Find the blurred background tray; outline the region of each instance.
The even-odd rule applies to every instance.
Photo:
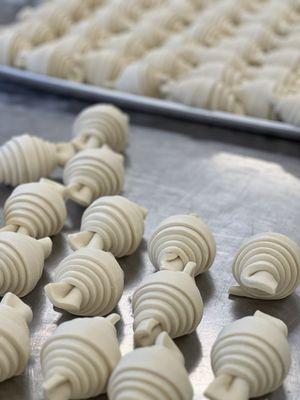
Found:
[[[165,116],[172,117],[224,127],[238,129],[242,132],[246,131],[251,133],[276,136],[288,139],[300,140],[300,128],[281,122],[271,121],[216,111],[212,111],[186,106],[182,104],[169,101],[151,98],[102,88],[86,84],[82,84],[33,73],[6,66],[0,65],[0,77],[17,83],[44,90],[51,93],[56,93],[92,101],[101,101],[110,102],[120,106],[126,107],[136,111],[153,113]]]

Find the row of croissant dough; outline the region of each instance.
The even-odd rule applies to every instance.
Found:
[[[27,69],[34,72],[140,95],[164,98],[191,106],[268,119],[280,120],[300,126],[300,115],[298,111],[300,100],[299,66],[300,60],[300,33],[299,29],[300,13],[300,0],[252,0],[225,0],[221,2],[213,0],[82,0],[52,0],[34,9],[25,9],[20,12],[18,21],[11,25],[3,27],[0,33],[0,63]]]
[[[122,156],[114,151],[123,151],[128,140],[128,117],[115,107],[108,105],[96,105],[86,109],[76,118],[73,129],[75,138],[68,143],[53,144],[28,135],[17,137],[3,145],[0,152],[2,182],[18,185],[4,204],[4,226],[0,231],[0,295],[4,297],[0,307],[0,332],[1,338],[0,381],[22,373],[26,367],[30,353],[28,326],[32,318],[31,310],[19,299],[33,290],[42,274],[45,259],[51,253],[52,243],[50,237],[62,229],[67,215],[65,202],[68,198],[88,207],[83,214],[80,232],[68,236],[69,243],[74,252],[61,261],[56,270],[53,281],[45,286],[46,295],[54,306],[73,314],[83,317],[61,324],[44,345],[41,352],[41,361],[44,378],[43,388],[46,399],[51,400],[93,397],[108,390],[109,399],[124,400],[193,400],[193,390],[184,366],[183,357],[171,339],[194,332],[201,321],[203,313],[203,302],[195,281],[196,276],[206,272],[213,264],[216,253],[216,245],[212,232],[197,215],[176,215],[163,220],[152,235],[148,243],[149,258],[158,271],[147,277],[135,291],[132,299],[134,339],[137,349],[122,358],[114,326],[120,316],[111,313],[121,298],[124,286],[124,273],[116,259],[134,253],[141,243],[147,210],[117,193],[122,190],[123,175]],[[241,319],[224,328],[216,340],[211,353],[212,367],[216,377],[205,393],[210,400],[245,400],[265,394],[278,388],[288,373],[291,361],[287,337],[287,328],[283,322],[258,311],[254,316]],[[281,299],[290,295],[300,283],[300,247],[286,236],[276,233],[267,233],[253,237],[244,244],[235,257],[232,270],[238,286],[230,289],[230,294],[262,299]],[[57,164],[65,165],[63,185],[43,178],[38,182],[29,182],[49,175]]]

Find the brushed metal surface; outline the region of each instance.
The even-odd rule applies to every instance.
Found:
[[[267,302],[239,298],[229,299],[227,291],[233,281],[231,273],[231,263],[236,251],[245,239],[256,233],[274,230],[288,235],[300,243],[300,166],[299,161],[300,145],[282,140],[236,133],[193,123],[182,122],[156,116],[131,113],[131,125],[130,144],[126,152],[126,182],[124,195],[149,209],[144,239],[140,248],[134,255],[120,260],[126,276],[125,292],[117,310],[122,315],[122,322],[117,326],[123,354],[132,349],[132,322],[130,300],[134,289],[146,275],[154,272],[146,251],[146,242],[157,224],[164,218],[175,213],[196,212],[211,226],[216,238],[218,251],[215,263],[209,272],[197,278],[197,284],[203,296],[205,307],[204,317],[195,334],[176,340],[184,355],[195,391],[195,399],[204,399],[202,393],[212,378],[209,355],[211,347],[220,329],[229,322],[252,313],[258,309],[283,319],[289,328],[289,337],[293,354],[293,365],[284,386],[272,395],[265,396],[263,400],[298,400],[300,396],[300,313],[299,290],[286,300]],[[54,309],[44,295],[43,287],[51,278],[59,261],[71,252],[66,242],[66,234],[78,231],[83,209],[69,202],[68,207],[69,216],[63,232],[53,238],[55,250],[47,261],[43,276],[36,289],[23,299],[33,307],[34,319],[31,327],[32,355],[28,367],[24,375],[0,384],[0,399],[21,400],[42,400],[39,354],[42,345],[60,323],[73,317]],[[72,121],[76,115],[87,103],[23,89],[0,81],[0,143],[15,135],[26,131],[54,141],[66,140],[70,137]],[[0,189],[0,205],[2,206],[12,190],[2,185]],[[61,171],[57,170],[53,176],[58,180],[61,176]]]

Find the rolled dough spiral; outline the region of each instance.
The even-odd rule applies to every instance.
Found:
[[[126,57],[130,59],[137,59],[141,57],[146,53],[147,49],[146,44],[143,40],[141,36],[135,33],[129,32],[131,33],[124,33],[120,35],[113,36],[112,38],[107,40],[103,47],[104,49],[116,51],[120,57]]]
[[[134,317],[134,334],[135,344],[139,346],[147,346],[153,344],[156,338],[162,331],[166,331],[172,338],[180,337],[193,332],[197,327],[202,319],[203,311],[203,304],[201,295],[195,283],[194,275],[195,273],[195,263],[189,263],[183,271],[159,271],[147,277],[138,289],[134,293],[132,301],[132,306]]]
[[[4,212],[5,226],[2,230],[16,231],[27,234],[35,238],[41,238],[57,234],[62,228],[65,222],[67,215],[64,199],[65,189],[63,186],[51,181],[42,180],[37,183],[29,183],[17,186],[5,203],[4,208]]]
[[[19,62],[19,57],[22,52],[31,50],[31,45],[29,41],[21,34],[12,30],[5,30],[2,32],[0,32],[0,64],[8,65],[13,66],[18,66]]]
[[[107,87],[111,87],[114,85],[113,83],[129,62],[125,57],[121,57],[116,51],[106,50],[101,50],[88,53],[84,61],[85,75],[85,79],[87,82],[97,86]]]
[[[278,115],[279,119],[287,123],[294,125],[298,127],[300,126],[300,116],[299,112],[300,100],[300,92],[299,94],[289,95],[276,100],[274,107],[276,115]]]
[[[96,200],[87,208],[82,217],[81,232],[73,235],[69,235],[69,240],[70,244],[73,249],[78,249],[89,245],[102,250],[111,252],[116,257],[121,257],[132,254],[139,246],[143,236],[144,230],[144,220],[147,214],[147,210],[130,201],[124,197],[120,196],[112,196],[110,197],[103,197]]]
[[[234,64],[217,62],[213,62],[209,63],[205,63],[194,69],[187,75],[190,77],[197,77],[214,78],[217,80],[230,87],[239,85],[244,82],[247,78],[246,72],[239,70],[241,69],[236,69]]]
[[[234,52],[238,56],[248,63],[254,65],[262,65],[264,58],[264,53],[260,48],[255,41],[246,37],[238,37],[234,37],[226,38],[220,42],[220,48],[223,50],[230,50]]]
[[[237,28],[236,32],[237,36],[243,38],[243,37],[248,38],[255,41],[258,45],[263,51],[269,51],[279,46],[280,42],[278,38],[271,30],[271,29],[258,23],[251,23],[247,24],[244,24]]]
[[[187,29],[187,34],[191,39],[199,44],[206,46],[215,46],[225,36],[232,34],[232,26],[226,18],[222,17],[215,17],[212,16],[206,19],[202,17],[198,22],[198,20],[194,21],[192,25]]]
[[[139,95],[154,97],[159,98],[161,94],[160,88],[167,78],[166,76],[162,74],[153,67],[146,62],[140,61],[131,64],[126,67],[121,73],[115,82],[115,88],[120,91],[127,92]]]
[[[30,355],[30,344],[29,329],[28,327],[32,319],[32,312],[29,306],[24,303],[15,295],[11,293],[7,293],[3,298],[0,304],[0,334],[1,338],[0,353],[0,383],[14,376],[22,375],[27,365]]]
[[[128,125],[129,123],[128,116],[115,106],[104,104],[97,104],[97,105],[89,107],[83,110],[76,119],[73,128],[73,133],[76,138],[73,143],[80,149],[87,147],[99,147],[106,144],[114,150],[121,153],[125,148],[128,142]]]
[[[153,67],[158,70],[162,74],[174,79],[178,78],[183,75],[187,74],[190,70],[190,66],[186,62],[179,60],[177,55],[169,49],[160,48],[152,51],[147,54],[144,58],[145,62]]]
[[[167,32],[159,27],[148,22],[142,20],[138,25],[132,28],[132,33],[139,36],[145,45],[147,49],[150,49],[155,47],[159,47],[164,41],[167,38],[168,34]]]
[[[233,263],[232,272],[239,286],[230,288],[230,294],[263,299],[281,299],[287,297],[296,289],[300,282],[300,247],[294,242],[286,236],[276,233],[267,233],[254,236],[250,240],[246,242],[238,252]]]
[[[43,20],[47,22],[56,36],[61,36],[65,34],[71,28],[72,21],[69,15],[60,8],[56,6],[51,2],[42,4],[40,7],[34,8],[26,8],[22,10],[18,15],[20,20],[30,21]]]
[[[38,46],[44,43],[51,41],[55,39],[55,35],[51,28],[49,24],[44,21],[34,20],[36,21],[24,21],[23,23],[19,23],[15,28],[18,33],[23,36],[23,38],[29,41],[32,46]]]
[[[89,1],[75,0],[55,0],[50,4],[53,4],[56,8],[60,10],[68,16],[72,21],[77,21],[87,17],[90,13],[90,8],[88,2]]]
[[[61,308],[73,314],[85,316],[101,316],[109,314],[115,307],[120,299],[123,292],[124,282],[124,273],[112,254],[100,250],[89,248],[84,248],[77,251],[64,259],[59,265],[55,271],[54,282],[46,285],[45,290],[48,297],[54,306]]]
[[[190,106],[204,108],[212,110],[229,112],[243,115],[244,111],[243,106],[232,89],[223,83],[212,78],[199,77],[195,76],[196,77],[188,77],[178,81],[167,83],[162,89],[168,99],[180,102]]]
[[[108,380],[112,371],[120,359],[121,355],[116,334],[115,324],[121,318],[116,314],[112,314],[108,317],[78,318],[61,324],[56,330],[53,335],[44,345],[41,352],[41,363],[44,380],[43,387],[45,398],[49,400],[60,399],[66,400],[71,399],[90,398],[105,393]]]
[[[74,150],[71,145],[65,144],[54,144],[34,136],[28,134],[24,134],[13,138],[0,147],[0,181],[6,184],[14,186],[24,183],[36,181],[42,177],[48,177],[51,173],[58,165],[63,166],[68,159],[74,154]]]
[[[208,270],[211,266],[214,260],[216,253],[216,246],[214,238],[210,230],[198,216],[194,215],[177,215],[165,219],[156,229],[149,240],[148,247],[149,256],[152,264],[160,269],[178,271],[182,270],[190,262],[194,262],[196,266],[195,274],[198,275]]]
[[[167,334],[164,332],[159,335],[154,346],[137,349],[125,355],[117,365],[110,378],[108,386],[108,396],[109,400],[123,400],[132,399],[155,400],[192,400],[193,396],[193,390],[186,370],[184,366],[184,360],[182,355],[174,343]]]
[[[118,8],[104,7],[97,11],[94,16],[94,20],[107,31],[113,34],[120,33],[131,29],[133,22],[128,18],[119,13]]]
[[[36,240],[26,235],[10,232],[0,232],[0,295],[2,296],[9,292],[11,292],[20,297],[23,297],[33,290],[42,275],[45,258],[50,255],[52,248],[52,241],[48,238]]]
[[[287,327],[282,321],[271,316],[257,311],[253,316],[240,319],[230,324],[221,331],[212,349],[211,356],[211,360],[212,368],[216,377],[205,393],[206,397],[213,400],[247,400],[250,398],[263,396],[277,389],[283,382],[289,370],[291,362],[290,352],[287,337]]]
[[[30,71],[41,74],[45,74],[56,77],[77,82],[82,82],[84,78],[83,55],[90,47],[86,40],[77,36],[69,36],[54,42],[51,42],[35,48],[35,49],[30,52],[23,54],[23,58],[20,62]]]
[[[86,206],[90,204],[97,198],[101,196],[106,196],[119,194],[122,191],[124,183],[124,156],[111,150],[108,146],[105,145],[99,149],[87,149],[80,152],[70,159],[66,165],[64,171],[63,180],[68,189],[67,196],[80,204]]]
[[[95,21],[94,17],[88,18],[72,26],[71,31],[72,34],[78,35],[89,41],[90,45],[92,49],[96,49],[100,47],[109,34],[103,27],[102,25]]]

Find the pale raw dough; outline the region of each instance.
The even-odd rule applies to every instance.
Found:
[[[49,24],[44,21],[38,20],[33,21],[25,21],[19,24],[14,27],[15,31],[17,32],[33,46],[37,46],[55,39],[55,35],[51,28]]]
[[[121,153],[127,145],[128,141],[129,120],[128,116],[115,106],[106,104],[97,104],[83,110],[76,119],[73,126],[73,135],[76,136],[74,143],[80,150],[87,147],[99,147],[106,144],[114,150]]]
[[[164,86],[162,90],[168,99],[178,101],[190,106],[204,108],[212,110],[229,112],[237,114],[244,114],[243,106],[237,97],[233,89],[227,86],[223,83],[212,78],[198,77],[188,77],[178,81],[169,83]]]
[[[221,50],[229,50],[235,52],[235,54],[245,60],[248,64],[258,65],[262,64],[264,59],[264,53],[259,47],[256,42],[249,38],[245,37],[230,37],[225,39],[221,41],[220,46]]]
[[[19,19],[24,21],[24,20],[28,21],[33,20],[33,21],[38,20],[45,20],[55,35],[56,36],[61,36],[65,34],[71,28],[72,21],[69,15],[61,9],[50,2],[46,2],[39,7],[35,9],[36,8],[26,8],[18,14]]]
[[[20,297],[25,296],[34,289],[42,274],[45,260],[50,254],[52,249],[52,241],[48,238],[37,240],[26,235],[10,232],[0,232],[0,295],[2,296],[9,292],[11,292]]]
[[[215,400],[248,400],[248,399],[262,396],[274,391],[281,386],[289,370],[291,363],[291,358],[287,336],[287,327],[282,321],[271,316],[258,311],[252,316],[243,318],[230,324],[221,331],[211,351],[211,362],[212,368],[216,377],[207,389],[205,395],[208,399]]]
[[[259,23],[254,22],[254,23],[245,24],[240,26],[241,27],[236,28],[236,33],[237,37],[242,38],[248,38],[255,41],[256,44],[264,51],[269,51],[276,48],[280,45],[280,40],[276,36],[271,30],[271,29]]]
[[[180,337],[193,332],[197,327],[202,319],[203,311],[203,304],[201,295],[196,285],[194,276],[196,268],[195,263],[190,263],[181,271],[160,271],[148,276],[134,293],[132,300],[132,306],[134,318],[134,338],[136,346],[147,346],[153,344],[156,338],[162,331],[166,331],[172,338]]]
[[[178,31],[183,29],[185,25],[189,22],[191,18],[191,14],[181,13],[175,7],[172,9],[167,6],[166,7],[162,7],[149,12],[147,15],[147,20],[148,22],[160,27],[162,29],[170,31]]]
[[[175,53],[171,50],[166,48],[159,48],[153,50],[146,55],[143,59],[148,65],[150,65],[160,72],[163,75],[176,79],[183,75],[189,73],[191,68],[187,63],[179,59]]]
[[[89,83],[97,86],[108,87],[108,88],[113,87],[115,81],[118,76],[124,69],[128,63],[128,59],[119,55],[118,52],[110,50],[101,50],[99,51],[89,52],[84,59],[85,81]]]
[[[73,21],[77,21],[87,17],[90,13],[91,11],[89,6],[88,1],[76,0],[52,0],[51,3],[52,4],[67,15]]]
[[[29,41],[21,34],[12,30],[4,30],[0,32],[0,64],[8,65],[13,66],[19,66],[19,57],[22,52],[31,50],[31,45]]]
[[[94,21],[100,25],[104,29],[113,34],[114,34],[130,30],[133,25],[133,21],[121,14],[119,12],[117,8],[104,7],[97,11],[94,15]]]
[[[281,234],[275,233],[267,233],[254,236],[241,247],[237,254],[233,263],[232,271],[235,278],[239,285],[238,287],[232,287],[229,292],[232,294],[241,296],[264,299],[281,299],[291,295],[300,283],[300,248],[297,244],[287,237]]]
[[[116,257],[121,257],[132,254],[139,246],[143,236],[144,230],[144,220],[147,214],[147,210],[130,201],[124,197],[120,196],[112,196],[99,198],[90,205],[83,214],[80,233],[69,235],[69,241],[73,250],[88,246],[111,252]]]
[[[236,95],[242,104],[246,114],[258,118],[275,119],[273,104],[275,93],[275,81],[265,78],[263,79],[259,79],[243,83],[240,87],[236,88],[235,91]]]
[[[140,61],[139,62],[133,63],[127,66],[121,73],[115,82],[115,89],[125,92],[128,92],[139,95],[146,96],[156,97],[156,98],[160,97],[162,84],[166,81],[167,77],[146,62]]]
[[[43,387],[45,400],[70,399],[86,399],[106,392],[106,388],[108,380],[111,374],[121,357],[116,332],[115,325],[120,319],[119,315],[112,313],[109,317],[78,318],[61,324],[43,346],[41,353],[41,363],[44,380]]]
[[[74,157],[72,157],[66,165],[64,170],[63,179],[64,183],[67,187],[67,197],[84,206],[88,206],[97,198],[101,196],[107,196],[119,194],[122,190],[124,185],[124,157],[120,154],[112,151],[106,144],[99,149],[86,149],[77,153]]]
[[[45,74],[56,77],[77,82],[82,82],[84,78],[83,55],[88,51],[90,47],[87,41],[84,39],[74,35],[66,37],[57,41],[48,43],[38,47],[29,52],[24,52],[20,62],[25,65],[27,69],[33,72],[41,74]]]
[[[184,366],[184,358],[174,343],[164,331],[158,337],[154,346],[137,349],[124,356],[114,370],[110,378],[108,386],[108,396],[109,400],[126,400],[130,399],[149,400],[193,400],[193,389],[189,379],[188,374]]]
[[[276,65],[284,67],[287,67],[287,60],[289,60],[289,65],[292,66],[297,65],[297,67],[300,63],[300,56],[299,51],[295,49],[288,48],[286,49],[278,49],[271,52],[265,54],[264,61],[264,65]]]
[[[109,33],[104,29],[102,25],[97,22],[94,18],[88,18],[72,26],[71,31],[72,34],[78,35],[89,41],[92,49],[96,49],[100,47],[109,35]]]
[[[213,62],[209,63],[208,62],[199,66],[198,68],[194,68],[188,75],[190,77],[194,77],[213,78],[217,80],[230,87],[239,85],[244,82],[247,78],[247,73],[235,68],[235,64],[217,62]]]
[[[143,56],[147,50],[146,45],[143,41],[142,37],[137,33],[132,32],[128,33],[124,33],[113,37],[107,40],[103,46],[104,49],[108,50],[112,50],[117,52],[119,56],[123,58],[126,57],[133,60],[139,58]]]
[[[163,44],[163,42],[167,39],[168,35],[167,31],[164,30],[159,27],[148,22],[142,20],[141,23],[136,26],[132,28],[132,33],[139,36],[145,45],[147,49],[150,49],[154,47],[158,47]]]
[[[109,314],[115,308],[119,301],[123,292],[124,282],[124,273],[112,254],[100,250],[89,248],[84,248],[77,251],[64,259],[58,266],[54,276],[54,283],[50,283],[45,286],[46,293],[53,305],[74,314],[84,316],[101,316]]]
[[[71,145],[65,144],[54,144],[34,136],[25,134],[13,138],[0,147],[0,181],[6,184],[14,186],[24,183],[36,181],[43,177],[48,177],[51,173],[58,165],[63,166],[68,159],[74,154],[74,150]]]
[[[43,179],[37,183],[29,183],[17,186],[4,204],[4,214],[5,226],[2,230],[14,231],[27,234],[35,238],[41,238],[57,234],[63,228],[67,215],[64,197],[66,190],[63,186],[55,182],[47,181]]]
[[[216,244],[213,236],[210,230],[198,216],[194,215],[177,215],[165,219],[156,229],[149,240],[148,249],[150,259],[153,265],[161,269],[177,271],[183,270],[186,265],[190,262],[196,263],[196,267],[195,274],[197,275],[206,271],[210,268],[213,263],[216,253]]]
[[[194,21],[192,25],[188,28],[187,33],[191,40],[196,42],[201,45],[208,46],[214,46],[219,43],[222,38],[232,34],[233,29],[231,24],[228,19],[221,16],[210,15],[206,17],[208,18],[202,17]]]
[[[22,375],[27,365],[30,355],[30,343],[29,328],[28,328],[33,316],[30,307],[24,303],[15,295],[11,293],[7,293],[3,298],[0,304],[0,334],[1,338],[0,353],[0,383],[14,376]]]
[[[298,127],[300,126],[300,115],[299,111],[300,103],[300,92],[299,94],[289,95],[281,98],[275,101],[274,106],[276,114],[277,116],[278,114],[279,119],[287,123],[294,125]]]

